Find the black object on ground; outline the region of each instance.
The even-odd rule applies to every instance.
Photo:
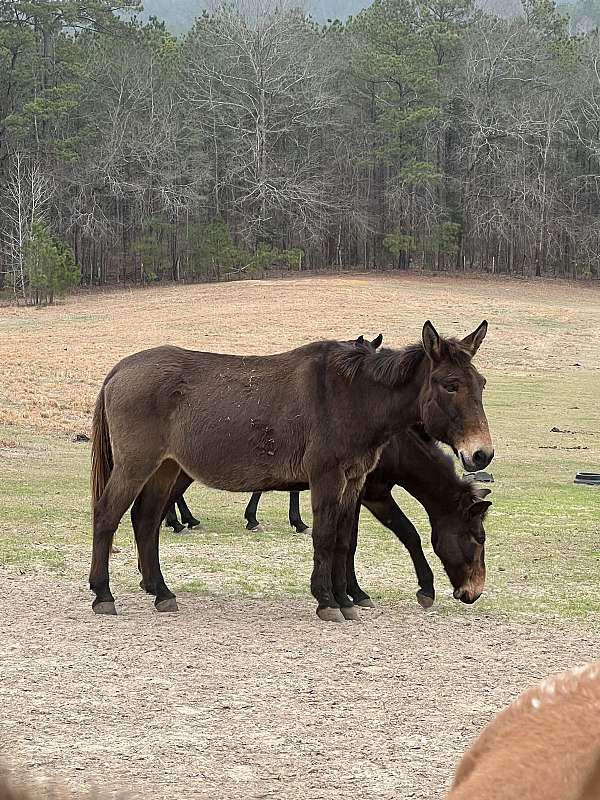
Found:
[[[594,473],[580,472],[582,473],[577,473],[574,482],[576,484],[582,484],[587,485],[600,486],[600,473]]]
[[[463,478],[467,480],[491,483],[495,482],[492,474],[484,471],[479,471],[472,473],[463,473]]]

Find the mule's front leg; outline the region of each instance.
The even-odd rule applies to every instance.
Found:
[[[360,615],[348,593],[356,587],[348,583],[348,563],[351,549],[357,535],[358,523],[358,517],[360,509],[356,485],[350,484],[341,501],[340,510],[332,570],[332,581],[334,596],[340,607],[342,613],[345,618],[351,620],[360,620]]]
[[[360,500],[357,505],[350,544],[347,556],[346,567],[347,591],[350,596],[353,600],[355,605],[365,608],[374,608],[374,604],[369,595],[360,587],[355,571],[355,556],[357,545],[359,523],[360,511]]]
[[[420,587],[416,594],[418,602],[423,608],[428,609],[433,605],[435,598],[434,577],[423,551],[420,537],[417,531],[410,521],[398,506],[392,496],[391,491],[387,490],[375,497],[368,496],[362,498],[362,503],[380,522],[394,533],[407,549],[413,563],[418,583]]]
[[[340,503],[344,489],[345,480],[343,474],[336,472],[321,475],[310,484],[313,515],[313,534],[314,563],[311,578],[311,591],[317,602],[317,615],[325,621],[343,622],[345,618],[340,610],[340,606],[334,595],[332,577],[337,533],[340,514]]]

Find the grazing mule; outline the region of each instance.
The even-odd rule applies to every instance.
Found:
[[[600,796],[600,661],[546,679],[525,693],[487,725],[459,763],[447,800],[598,800]]]
[[[364,480],[376,464],[386,441],[411,425],[421,424],[428,435],[451,446],[468,470],[482,469],[493,459],[493,449],[482,401],[483,379],[471,362],[486,334],[486,321],[463,340],[441,338],[429,321],[423,327],[422,342],[399,350],[383,349],[375,353],[368,344],[320,340],[288,352],[267,356],[240,356],[192,351],[170,346],[139,352],[120,361],[104,380],[94,410],[92,454],[93,541],[90,587],[95,594],[93,608],[96,613],[116,614],[109,582],[109,551],[118,522],[133,502],[132,517],[144,585],[156,597],[155,606],[160,612],[177,610],[175,597],[165,584],[160,568],[156,533],[180,469],[207,486],[232,491],[294,490],[308,483],[312,500],[314,565],[310,583],[320,619],[337,621],[358,616],[347,593],[347,560]]]
[[[482,593],[485,582],[485,532],[483,523],[491,502],[484,499],[491,491],[487,488],[477,488],[472,481],[463,480],[456,473],[453,461],[420,428],[411,428],[390,440],[384,447],[377,466],[367,477],[360,498],[361,505],[369,510],[381,524],[391,530],[407,549],[412,560],[419,586],[416,596],[423,608],[432,607],[435,598],[434,577],[423,551],[420,537],[416,529],[397,504],[392,494],[395,484],[405,489],[425,508],[430,521],[432,545],[453,585],[455,598],[467,603],[474,603]],[[359,586],[354,567],[357,530],[350,544],[347,568],[347,592],[357,606],[373,607],[369,595]],[[293,514],[299,515],[299,492],[290,492],[290,520],[292,525]],[[174,486],[173,493],[185,491],[193,480],[183,473]],[[261,492],[254,492],[251,502],[253,510],[248,523],[258,525],[255,514]]]

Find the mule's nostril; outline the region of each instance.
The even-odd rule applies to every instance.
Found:
[[[478,469],[486,466],[491,462],[491,458],[484,450],[478,449],[473,454],[472,458],[475,465]]]

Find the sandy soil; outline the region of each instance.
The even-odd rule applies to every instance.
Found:
[[[201,350],[260,354],[278,352],[321,338],[345,339],[363,334],[372,337],[382,332],[388,346],[399,346],[418,339],[424,320],[430,317],[444,335],[465,335],[477,326],[484,315],[490,322],[490,334],[478,356],[478,366],[486,375],[505,374],[552,373],[579,362],[586,369],[600,369],[597,338],[600,333],[600,287],[544,281],[535,282],[401,275],[360,274],[325,277],[313,277],[112,291],[70,297],[61,305],[44,309],[0,308],[0,423],[43,432],[88,432],[93,405],[104,376],[123,356],[145,348],[168,343]]]
[[[0,569],[0,662],[2,709],[2,742],[16,764],[33,776],[63,780],[77,791],[94,784],[106,790],[124,788],[151,798],[217,798],[221,800],[271,798],[324,800],[353,797],[376,800],[441,799],[459,757],[490,716],[541,676],[598,657],[599,634],[588,626],[558,624],[551,627],[517,624],[478,614],[447,618],[406,605],[364,612],[365,622],[325,625],[313,618],[309,602],[266,602],[180,596],[179,615],[158,615],[144,595],[118,592],[120,617],[99,619],[91,613],[87,593],[80,587]]]

